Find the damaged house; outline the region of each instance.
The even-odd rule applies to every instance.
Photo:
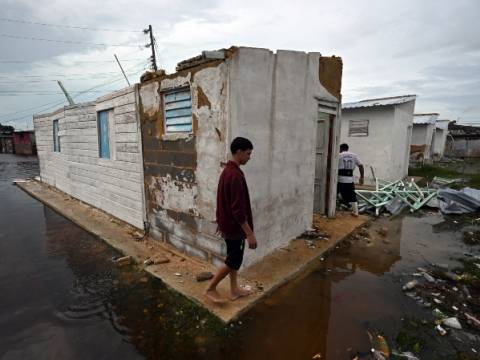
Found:
[[[230,156],[229,143],[237,136],[248,137],[254,144],[253,158],[243,169],[249,185],[256,232],[260,245],[255,252],[249,252],[245,262],[247,266],[286,244],[312,226],[313,212],[331,216],[335,214],[342,62],[338,57],[325,57],[320,54],[295,51],[273,51],[257,48],[233,47],[218,51],[207,51],[196,57],[180,62],[172,75],[161,71],[144,73],[139,84],[102,97],[93,102],[65,107],[49,114],[35,116],[34,121],[42,180],[79,199],[148,232],[152,238],[168,243],[185,253],[215,264],[221,263],[226,253],[224,241],[216,233],[216,194],[219,176]]]
[[[330,215],[335,213],[338,121],[341,99],[341,85],[342,63],[339,57],[324,57],[319,54],[294,51],[279,51],[275,53],[266,49],[241,47],[211,52],[204,52],[199,56],[179,63],[174,74],[158,72],[142,77],[139,92],[139,102],[143,144],[147,220],[152,237],[169,243],[189,254],[219,265],[226,253],[224,241],[216,235],[216,193],[219,176],[230,155],[229,144],[237,136],[248,137],[254,144],[252,160],[243,168],[250,190],[256,234],[260,244],[256,251],[248,253],[245,264],[250,265],[274,250],[286,244],[312,226],[313,211]]]
[[[358,102],[346,103],[342,104],[341,142],[349,145],[352,152],[357,153],[365,168],[365,183],[370,184],[375,183],[375,178],[393,181],[405,178],[408,174],[408,167],[412,126],[416,95],[405,95],[403,96],[389,97],[363,100]]]
[[[424,114],[414,114],[412,137],[410,155],[410,161],[414,163],[418,162],[425,163],[429,163],[433,161],[433,154],[435,146],[435,131],[436,125],[435,125],[439,115],[438,113],[428,113]]]
[[[447,143],[445,153],[446,156],[455,157],[464,157],[468,158],[472,157],[480,157],[480,127],[476,126],[461,125],[456,123],[454,120],[448,124],[449,135],[447,139]]]

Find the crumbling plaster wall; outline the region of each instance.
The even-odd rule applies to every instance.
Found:
[[[242,48],[232,57],[229,69],[229,90],[230,104],[228,136],[228,143],[237,136],[247,137],[253,142],[254,148],[252,159],[243,169],[249,186],[256,234],[259,245],[255,251],[246,251],[244,266],[253,264],[272,251],[286,244],[311,226],[313,213],[315,142],[318,98],[339,103],[339,99],[330,94],[319,82],[319,53],[308,53],[293,51],[279,51],[275,54],[268,49]]]
[[[180,250],[204,260],[219,264],[226,251],[224,241],[215,235],[216,231],[215,215],[217,183],[222,169],[221,164],[228,160],[225,150],[227,95],[227,64],[221,60],[169,75],[165,75],[141,84],[140,97],[145,164],[145,184],[147,204],[147,217],[151,227],[150,231],[153,237],[170,243]],[[166,91],[190,87],[192,99],[193,132],[189,134],[164,134],[163,95]]]

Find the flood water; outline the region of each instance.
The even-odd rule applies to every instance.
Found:
[[[12,179],[38,175],[37,159],[0,154],[0,359],[183,359],[187,358],[230,359],[310,359],[320,353],[322,359],[350,359],[355,352],[368,352],[370,346],[367,331],[382,333],[392,345],[405,317],[428,317],[432,310],[423,308],[402,292],[401,287],[418,267],[430,262],[456,266],[458,257],[473,250],[461,242],[462,228],[470,224],[431,212],[392,219],[382,218],[369,229],[371,240],[361,238],[348,247],[342,247],[313,266],[311,273],[281,288],[233,324],[225,327],[213,317],[181,296],[167,290],[160,280],[149,277],[134,267],[118,268],[111,261],[117,252],[13,185]],[[431,349],[425,349],[426,359],[433,357],[436,339],[432,338]],[[388,237],[376,236],[376,228],[388,227]]]

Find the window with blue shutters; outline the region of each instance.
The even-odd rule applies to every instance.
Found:
[[[99,111],[97,121],[98,125],[99,153],[99,158],[110,158],[109,129],[108,115],[109,111],[105,110],[106,111]]]
[[[60,152],[59,132],[59,120],[54,120],[53,123],[53,138],[54,152]]]
[[[165,132],[168,133],[192,132],[192,113],[191,94],[189,88],[185,89],[186,88],[164,93],[165,123]]]

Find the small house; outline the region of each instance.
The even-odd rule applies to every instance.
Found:
[[[33,120],[37,144],[41,180],[86,203],[105,211],[140,229],[144,229],[144,210],[143,173],[140,132],[137,118],[136,85],[109,94],[90,102],[67,106],[47,114],[35,115]]]
[[[411,135],[416,95],[411,95],[370,99],[349,103],[343,103],[342,108],[341,133],[340,138],[342,143],[347,143],[351,151],[357,154],[365,166],[365,183],[370,184],[375,183],[375,178],[394,181],[406,177],[408,173],[408,169]]]
[[[435,131],[436,125],[435,125],[439,115],[438,113],[426,113],[424,114],[414,114],[412,137],[411,143],[410,158],[413,163],[421,162],[422,163],[429,163],[433,161],[433,154],[435,146]]]
[[[160,71],[142,76],[139,92],[139,102],[145,175],[146,211],[151,236],[189,254],[217,264],[221,263],[226,251],[224,242],[216,232],[216,193],[219,176],[230,155],[229,144],[237,135],[249,138],[254,145],[253,158],[243,169],[249,185],[256,233],[261,245],[244,260],[248,266],[274,250],[283,246],[312,226],[313,212],[329,215],[335,214],[336,183],[342,63],[339,57],[323,57],[320,53],[282,50],[275,52],[262,48],[233,47],[216,51],[207,51],[198,56],[178,63],[175,73],[170,74]]]
[[[35,155],[37,154],[35,138],[35,134],[33,130],[26,131],[15,131],[13,134],[14,152],[18,155]]]
[[[229,144],[237,136],[247,137],[254,143],[253,159],[243,168],[250,190],[255,228],[261,246],[245,258],[247,266],[286,244],[312,226],[314,212],[330,216],[335,214],[342,65],[340,57],[323,57],[320,53],[239,47],[206,52],[177,64],[176,73],[166,74],[164,70],[144,73],[139,84],[102,97],[92,102],[65,107],[49,114],[34,116],[34,122],[42,180],[77,198],[148,232],[152,238],[168,243],[185,253],[215,264],[221,264],[226,253],[224,241],[217,235],[216,214],[216,194],[219,176],[230,155]]]
[[[13,138],[14,128],[13,126],[9,126],[1,125],[0,123],[0,153],[7,154],[13,154],[14,152]]]

